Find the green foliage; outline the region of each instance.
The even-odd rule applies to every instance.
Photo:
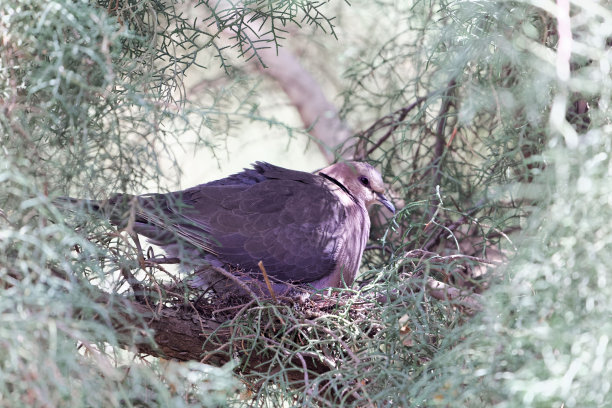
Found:
[[[109,326],[111,315],[105,304],[93,301],[100,295],[88,282],[86,276],[100,276],[102,271],[96,262],[83,262],[88,259],[107,256],[103,251],[66,226],[47,222],[46,216],[57,216],[57,209],[44,194],[33,189],[36,183],[32,176],[18,171],[20,165],[7,156],[0,171],[3,196],[21,197],[23,201],[6,214],[2,213],[0,236],[0,283],[2,291],[0,298],[0,405],[5,406],[160,406],[187,406],[185,395],[191,403],[210,405],[224,400],[228,392],[237,387],[229,367],[216,369],[196,362],[183,366],[171,363],[168,367],[144,360],[140,364],[117,347],[119,334]],[[173,392],[159,378],[176,385]],[[78,255],[69,249],[75,244],[81,249]],[[143,336],[135,332],[131,336]]]
[[[552,3],[543,9],[519,2],[482,2],[447,3],[441,10],[443,29],[430,32],[437,50],[427,57],[427,70],[419,71],[412,87],[416,95],[423,82],[430,93],[452,79],[456,84],[449,110],[458,120],[452,123],[464,138],[455,138],[435,169],[442,172],[438,179],[447,201],[462,203],[485,199],[472,221],[492,228],[483,232],[483,255],[493,242],[494,230],[506,230],[520,221],[515,216],[529,215],[519,223],[525,230],[512,238],[518,247],[508,266],[495,271],[496,283],[485,294],[484,310],[468,323],[443,329],[433,359],[412,372],[403,384],[386,390],[389,401],[400,397],[406,404],[429,406],[608,406],[611,397],[610,384],[612,349],[609,344],[610,288],[611,268],[606,255],[610,250],[610,173],[609,110],[610,94],[609,63],[610,26],[612,14],[608,3],[590,8],[576,2],[571,3],[572,31],[559,29]],[[435,163],[427,156],[425,161],[406,161],[401,151],[434,151],[437,126],[427,126],[429,118],[444,110],[437,105],[432,112],[424,109],[398,125],[404,132],[381,158],[388,168],[398,170],[397,159],[415,172],[429,171]],[[404,170],[395,182],[418,200],[432,187],[409,182]],[[388,47],[395,55],[384,57],[393,61],[419,56],[409,47]],[[573,54],[565,59],[557,47],[571,35]],[[406,227],[415,242],[423,242],[413,218]],[[389,372],[389,381],[398,374]],[[578,109],[588,103],[587,111]],[[382,63],[378,69],[390,69]]]
[[[6,0],[0,3],[0,248],[0,406],[220,406],[239,388],[230,364],[219,369],[196,362],[181,364],[140,358],[120,349],[138,341],[150,341],[149,334],[135,330],[125,333],[112,328],[111,321],[129,326],[140,317],[128,310],[119,315],[99,299],[101,288],[117,294],[126,291],[115,272],[133,261],[133,252],[120,246],[121,239],[109,237],[109,225],[96,220],[81,220],[78,231],[65,225],[52,199],[58,195],[105,196],[110,191],[141,191],[153,183],[160,184],[164,176],[160,169],[163,160],[175,160],[167,146],[185,132],[215,127],[231,115],[246,117],[255,114],[249,105],[229,112],[221,110],[223,95],[204,110],[184,100],[184,73],[197,65],[196,54],[218,48],[212,55],[221,56],[217,35],[227,27],[219,20],[214,30],[202,30],[200,22],[183,18],[182,4],[155,1],[115,2]],[[272,18],[277,29],[305,16],[308,24],[326,24],[316,4],[296,3],[291,5],[267,2],[231,11],[234,21],[226,23],[236,27],[253,6],[260,8],[260,19]],[[211,146],[206,133],[197,131],[192,147]],[[249,52],[255,54],[261,45],[254,45]]]
[[[64,224],[49,195],[104,197],[111,191],[138,191],[162,182],[161,161],[174,158],[167,147],[192,130],[196,146],[211,147],[210,130],[225,134],[241,123],[254,120],[285,126],[259,114],[252,80],[237,81],[199,106],[187,98],[184,76],[199,68],[217,66],[231,79],[236,58],[257,59],[261,47],[277,47],[292,25],[308,24],[325,33],[337,35],[323,3],[299,1],[202,2],[191,4],[151,1],[54,1],[4,0],[0,5],[0,107],[0,323],[0,406],[206,406],[254,403],[237,397],[239,377],[262,405],[419,406],[606,406],[610,400],[612,311],[611,274],[610,127],[612,14],[610,4],[572,2],[568,12],[551,3],[482,1],[394,2],[353,2],[352,6],[377,15],[357,20],[369,29],[345,70],[342,111],[349,124],[367,128],[358,134],[360,152],[380,164],[401,206],[391,226],[374,230],[376,242],[364,257],[364,272],[354,287],[322,304],[298,307],[254,302],[221,325],[211,337],[229,329],[230,342],[217,345],[230,364],[217,368],[196,361],[184,364],[139,357],[123,348],[152,341],[148,332],[119,329],[143,320],[136,311],[117,312],[99,299],[100,291],[135,299],[121,272],[131,266],[158,306],[199,306],[195,294],[166,292],[161,282],[170,275],[137,268],[136,249],[102,220],[78,219],[77,230]],[[467,316],[468,298],[435,299],[426,288],[432,278],[456,285],[484,305],[478,315]],[[470,275],[486,261],[504,261],[485,277]],[[272,364],[253,367],[248,364],[256,356],[266,356]],[[204,19],[190,15],[189,5],[208,13]],[[262,38],[253,41],[252,28],[264,27]],[[231,33],[229,46],[218,39],[222,31]],[[564,13],[572,16],[570,28],[562,24]],[[570,33],[570,57],[563,53]]]
[[[394,126],[393,140],[372,153],[379,154],[384,168],[396,175],[392,182],[409,204],[396,220],[403,228],[400,242],[387,233],[386,240],[400,255],[428,244],[435,233],[422,225],[450,226],[465,216],[478,233],[467,241],[460,231],[446,232],[444,237],[459,244],[436,245],[439,255],[476,246],[483,257],[493,248],[505,248],[513,253],[508,266],[494,270],[492,288],[484,292],[484,311],[463,325],[456,316],[439,319],[434,327],[413,323],[410,327],[414,335],[435,333],[437,341],[425,343],[435,351],[418,362],[406,360],[400,372],[386,367],[378,371],[387,383],[379,400],[414,406],[605,406],[609,405],[612,352],[609,342],[610,289],[609,240],[610,155],[609,130],[610,79],[609,74],[610,3],[585,5],[571,2],[572,59],[564,60],[558,49],[561,35],[553,3],[535,7],[525,2],[416,2],[411,10],[414,16],[382,42],[382,46],[365,50],[350,70],[344,110],[350,118],[354,113],[399,111],[385,126],[375,126],[362,133],[367,148]],[[401,109],[415,103],[415,96],[427,97],[419,107],[402,116]],[[512,245],[498,231],[515,231],[520,226],[523,232],[511,235]],[[437,197],[432,190],[439,184],[442,195]],[[437,210],[428,210],[426,196]],[[399,265],[416,266],[401,258]],[[369,256],[374,267],[381,259]],[[400,311],[395,313],[396,322],[402,321]],[[570,73],[568,79],[562,76],[563,69]],[[435,314],[425,313],[430,323]],[[425,298],[422,307],[433,303]],[[439,143],[446,145],[437,154]],[[389,286],[399,287],[392,279]]]
[[[611,304],[609,252],[610,248],[610,187],[607,181],[610,165],[608,160],[609,142],[596,132],[581,136],[585,142],[571,151],[564,146],[546,150],[546,160],[553,167],[540,180],[551,193],[532,216],[519,245],[519,253],[504,271],[506,278],[487,293],[487,301],[483,312],[467,325],[457,329],[454,335],[461,336],[461,342],[446,342],[434,360],[431,371],[422,379],[436,385],[422,388],[423,382],[417,385],[421,399],[439,401],[440,406],[454,400],[457,405],[542,406],[607,406],[609,402],[612,352],[609,345]]]

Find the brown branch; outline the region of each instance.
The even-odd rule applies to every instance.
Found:
[[[205,343],[206,338],[202,334],[202,327],[212,330],[217,329],[220,323],[212,321],[199,322],[194,319],[193,311],[189,310],[162,308],[159,313],[144,305],[119,296],[113,296],[103,293],[97,298],[97,303],[104,303],[109,311],[109,316],[119,316],[112,320],[112,325],[118,333],[131,333],[135,329],[146,335],[134,341],[130,336],[119,337],[119,341],[123,346],[136,347],[137,351],[153,356],[184,361],[191,360],[200,360],[205,351],[212,351],[216,348],[213,342]],[[215,365],[221,365],[230,360],[228,356],[218,356],[214,361]]]
[[[308,70],[306,70],[297,57],[285,47],[270,47],[266,48],[244,50],[253,54],[246,56],[257,70],[275,80],[285,93],[300,115],[304,127],[310,134],[329,164],[337,160],[336,151],[344,143],[352,137],[352,131],[349,127],[341,118],[337,109],[326,96],[321,85]],[[244,26],[241,32],[249,41],[259,43],[270,42],[274,40],[273,35],[260,20],[252,15],[245,16],[243,22]],[[216,10],[231,9],[238,6],[226,0],[220,0],[216,6]],[[227,29],[223,34],[230,37],[236,34]]]
[[[354,157],[357,160],[364,160],[377,149],[394,133],[397,128],[405,119],[408,113],[427,99],[430,95],[418,98],[415,102],[379,119],[367,129],[359,133],[360,139],[365,138],[366,142],[369,141],[369,137],[376,131],[385,127],[389,127],[386,133],[369,149],[364,153],[356,151]],[[355,150],[360,150],[357,146]]]
[[[103,304],[109,313],[105,316],[111,316],[111,324],[119,335],[118,340],[121,345],[137,352],[167,359],[204,361],[208,364],[219,366],[225,364],[233,358],[228,352],[221,351],[233,346],[240,350],[238,340],[233,338],[231,325],[222,328],[218,321],[200,316],[196,318],[194,311],[189,308],[171,307],[164,307],[156,311],[145,305],[131,301],[119,295],[111,295],[101,291],[95,302]],[[315,354],[307,357],[303,352],[301,356],[294,356],[296,364],[304,368],[304,372],[289,370],[286,374],[291,382],[297,386],[303,386],[305,372],[320,374],[329,371],[329,367],[321,363]],[[252,370],[268,372],[273,364],[267,357],[259,353],[251,353],[245,372]],[[135,338],[134,333],[140,334]],[[210,337],[214,335],[214,340]]]
[[[499,265],[501,263],[496,261],[474,256],[461,254],[457,254],[451,255],[441,256],[435,253],[424,250],[419,249],[415,249],[405,253],[403,257],[430,257],[427,259],[433,259],[438,260],[449,263],[454,261],[458,259],[463,259],[477,262],[485,264],[495,265]]]
[[[285,48],[270,48],[257,51],[266,65],[265,69],[258,63],[257,68],[264,74],[275,80],[283,90],[297,110],[305,127],[316,142],[320,150],[330,164],[336,160],[336,149],[352,137],[352,131],[340,117],[337,109],[327,98],[317,80],[303,67],[298,58]],[[345,152],[350,150],[345,148]]]
[[[436,137],[436,143],[434,149],[434,157],[432,161],[432,168],[434,169],[433,184],[434,187],[440,184],[442,176],[442,173],[440,169],[446,145],[445,133],[448,117],[448,113],[452,104],[451,99],[451,95],[456,85],[456,80],[452,78],[442,96],[442,105],[438,117],[438,123],[435,135]]]
[[[141,302],[145,302],[145,292],[143,287],[139,281],[135,277],[131,272],[131,270],[126,266],[121,266],[120,271],[123,277],[127,282],[131,288],[137,301]]]

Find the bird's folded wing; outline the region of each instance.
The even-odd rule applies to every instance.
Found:
[[[263,261],[266,271],[272,278],[301,283],[316,281],[332,272],[336,265],[336,254],[342,241],[345,212],[338,200],[323,186],[307,173],[295,172],[287,177],[284,173],[272,172],[276,179],[269,174],[248,173],[241,178],[236,175],[212,184],[198,186],[181,192],[144,197],[136,216],[157,227],[174,234],[199,249],[214,255],[221,261],[254,274],[259,274],[258,262]]]

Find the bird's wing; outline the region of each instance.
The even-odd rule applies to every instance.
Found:
[[[258,262],[262,260],[269,276],[283,281],[313,282],[332,272],[336,265],[336,255],[343,238],[339,232],[347,214],[338,200],[314,175],[280,168],[260,162],[255,168],[221,180],[171,194],[148,196],[136,215],[148,223],[174,234],[198,248],[214,255],[222,262],[233,265],[247,272],[259,274]]]

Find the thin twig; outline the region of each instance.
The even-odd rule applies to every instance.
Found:
[[[377,250],[389,253],[389,254],[393,254],[393,253],[392,249],[387,246],[377,245],[367,245],[364,250],[365,251]]]
[[[451,99],[451,95],[456,85],[456,80],[452,79],[449,83],[446,89],[442,95],[442,105],[438,117],[438,124],[435,135],[436,137],[436,142],[434,150],[434,157],[432,161],[432,166],[435,170],[432,186],[439,185],[442,177],[442,173],[440,169],[444,151],[445,151],[446,141],[444,135],[446,128],[448,116],[448,113],[452,104]]]
[[[135,299],[141,303],[145,302],[144,290],[143,286],[135,277],[131,272],[129,268],[125,266],[121,266],[120,269],[122,275],[129,285],[134,293]]]
[[[308,391],[309,383],[308,368],[305,360],[301,353],[297,352],[296,355],[301,362],[303,370],[304,380],[304,388]]]
[[[222,275],[231,280],[235,283],[247,293],[251,296],[252,299],[257,300],[259,299],[257,295],[241,280],[233,274],[226,271],[222,268],[209,265],[200,269],[195,273],[201,272],[207,269],[210,269]]]
[[[475,206],[463,214],[462,217],[443,230],[438,231],[421,249],[424,251],[428,251],[434,243],[435,244],[442,233],[445,230],[452,232],[457,228],[465,223],[465,222],[471,215],[480,210],[486,201],[485,199],[482,199],[477,202]],[[439,209],[438,205],[437,208],[436,213]]]
[[[384,127],[390,126],[387,132],[369,149],[367,151],[360,159],[364,159],[374,152],[377,149],[390,137],[401,123],[406,117],[410,111],[427,99],[430,95],[417,98],[417,100],[411,104],[379,119],[367,129],[360,134],[363,136],[372,134],[376,131]],[[394,118],[399,115],[397,119]],[[356,156],[360,156],[357,153]]]
[[[457,259],[463,259],[475,261],[481,263],[493,265],[500,265],[501,262],[492,261],[484,258],[461,254],[456,254],[445,256],[441,256],[433,252],[431,252],[421,249],[416,249],[405,253],[403,257],[420,257],[421,259],[428,256],[432,259],[440,260],[446,262],[451,262]]]
[[[162,255],[162,258],[147,258],[146,261],[147,262],[153,263],[158,265],[161,264],[177,264],[181,262],[180,258],[166,258],[168,257]]]
[[[258,266],[262,273],[266,284],[271,295],[271,296],[275,303],[279,303],[275,295],[275,293],[270,282],[268,275],[262,261],[261,260],[258,262]]]

